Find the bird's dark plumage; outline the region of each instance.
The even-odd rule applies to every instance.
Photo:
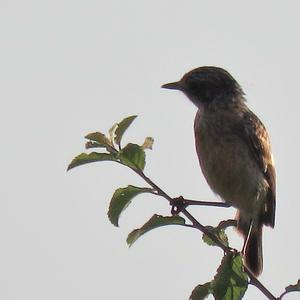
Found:
[[[262,253],[262,229],[263,225],[274,227],[275,219],[275,169],[268,134],[264,126],[257,116],[247,107],[243,90],[234,78],[224,69],[216,67],[200,67],[185,74],[180,81],[162,85],[163,88],[181,90],[198,108],[194,125],[196,149],[202,171],[211,189],[225,201],[238,209],[237,217],[238,229],[245,238],[244,251],[245,263],[256,276],[261,273],[263,264]]]

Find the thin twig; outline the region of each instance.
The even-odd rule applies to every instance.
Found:
[[[277,300],[281,300],[283,297],[284,296],[289,293],[289,292],[285,290],[278,298]]]
[[[268,299],[273,300],[277,300],[281,298],[276,298],[259,280],[254,276],[250,269],[246,266],[244,266],[244,269],[248,275],[250,279],[250,284],[251,284],[257,287]]]
[[[225,204],[224,206],[218,204],[223,204],[225,203],[209,202],[201,201],[189,200],[182,198],[185,205],[180,211],[192,224],[192,227],[197,229],[208,236],[212,240],[226,253],[239,253],[235,248],[228,247],[221,242],[214,234],[198,221],[187,211],[185,207],[189,205],[203,205],[216,206],[229,207]],[[270,300],[277,300],[282,298],[276,298],[253,274],[248,267],[244,266],[244,269],[250,279],[249,283],[255,286]],[[156,184],[149,178],[139,169],[132,169],[140,176],[151,186],[157,191],[157,195],[164,197],[165,199],[169,201],[170,205],[174,205],[174,199],[171,197]],[[200,203],[202,204],[196,204],[196,202]]]
[[[231,205],[224,202],[220,202],[206,201],[193,200],[182,198],[183,203],[189,206],[193,205],[196,206],[207,206],[220,207],[227,208],[231,207]]]
[[[203,225],[199,222],[184,208],[183,208],[179,211],[188,218],[192,223],[194,227],[198,229],[205,234],[220,247],[224,250],[223,251],[227,253],[232,252],[232,248],[228,247],[221,242],[214,234]],[[134,169],[134,171],[138,174],[150,185],[157,191],[159,195],[163,197],[169,201],[170,205],[174,205],[174,199],[171,197],[165,192],[149,178],[145,175],[142,171]]]
[[[235,253],[239,252],[225,245],[220,241],[216,235],[215,235],[210,231],[203,225],[199,222],[185,209],[185,208],[181,210],[181,213],[187,217],[192,223],[194,227],[194,228],[198,229],[203,233],[205,234],[219,246],[224,252],[228,254],[228,253],[237,252]]]

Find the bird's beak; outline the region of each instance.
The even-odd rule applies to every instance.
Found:
[[[176,82],[174,82],[165,84],[160,87],[167,89],[181,90],[183,89],[182,85],[180,81]]]

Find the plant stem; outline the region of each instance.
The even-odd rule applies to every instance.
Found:
[[[212,240],[226,253],[239,252],[225,245],[219,240],[217,236],[212,233],[203,225],[199,222],[184,208],[181,211],[181,213],[187,217],[192,223],[194,228],[198,229],[205,234]]]
[[[197,229],[208,236],[212,240],[226,253],[234,253],[232,252],[238,253],[237,250],[227,246],[222,243],[214,234],[198,221],[183,207],[180,211],[188,220],[192,222],[192,227]],[[247,274],[250,279],[249,283],[257,287],[268,299],[272,300],[276,300],[281,299],[275,297],[253,274],[250,269],[244,266],[244,270]],[[156,184],[139,169],[131,169],[140,176],[151,186],[157,191],[157,195],[164,197],[165,199],[169,201],[170,205],[174,205],[174,199],[171,197]],[[226,203],[214,202],[207,202],[203,201],[189,200],[182,198],[184,204],[189,205],[203,205],[225,207],[230,207]]]
[[[180,212],[188,218],[192,223],[194,228],[198,229],[205,234],[212,240],[220,247],[222,248],[224,252],[228,253],[232,251],[232,248],[226,246],[209,230],[203,225],[196,220],[185,208],[182,208]],[[174,199],[171,197],[165,192],[149,178],[145,175],[142,171],[134,169],[135,172],[139,175],[150,185],[159,193],[157,194],[168,200],[171,205],[173,205]]]
[[[221,207],[228,208],[232,206],[224,202],[219,202],[207,201],[191,200],[183,198],[182,199],[183,203],[189,206],[193,205],[202,206],[206,206]]]
[[[244,266],[244,269],[248,275],[250,279],[250,284],[251,284],[257,287],[268,299],[273,300],[277,300],[281,298],[276,298],[261,282],[257,279],[249,269],[248,267]]]

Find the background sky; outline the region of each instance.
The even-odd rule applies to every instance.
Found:
[[[71,159],[84,150],[84,135],[97,130],[106,132],[112,124],[129,115],[140,115],[125,136],[125,140],[141,143],[147,135],[155,138],[153,150],[147,152],[146,174],[172,196],[184,195],[187,199],[218,200],[207,185],[200,171],[194,147],[193,124],[196,108],[180,93],[161,89],[161,84],[180,79],[185,72],[205,64],[224,67],[236,78],[246,92],[249,105],[263,121],[269,132],[276,162],[277,180],[277,209],[275,230],[264,229],[264,271],[260,279],[274,294],[279,295],[287,285],[296,283],[299,277],[299,217],[300,203],[298,194],[300,161],[299,114],[300,45],[299,38],[299,1],[227,1],[179,0],[147,1],[40,0],[36,1],[0,0],[0,41],[1,45],[0,68],[1,130],[0,249],[0,298],[7,300],[25,300],[163,299],[182,300],[188,298],[193,288],[212,279],[222,255],[221,250],[203,244],[199,232],[179,227],[161,228],[148,234],[129,249],[125,241],[128,233],[141,225],[155,213],[169,214],[170,208],[165,200],[147,195],[137,198],[120,219],[120,228],[112,227],[106,215],[109,201],[115,189],[129,184],[144,185],[129,169],[107,162],[81,167],[66,173],[66,168]],[[216,225],[221,219],[232,218],[235,214],[235,209],[207,208],[192,208],[191,212],[204,224]],[[250,287],[245,299],[266,299],[256,288]],[[233,246],[240,248],[243,242],[233,230],[231,237]],[[299,299],[299,294],[291,294],[284,299]]]

